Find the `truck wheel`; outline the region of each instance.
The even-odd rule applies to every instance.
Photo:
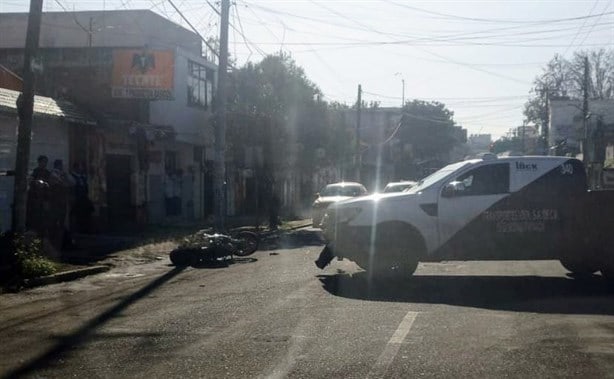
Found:
[[[560,259],[560,262],[564,268],[573,273],[573,274],[585,276],[593,274],[599,270],[599,269],[589,262],[582,262],[578,260],[570,259]]]
[[[611,261],[611,259],[607,259],[606,261],[601,263],[601,268],[600,270],[603,277],[614,290],[614,262]]]
[[[603,267],[600,271],[601,271],[603,277],[609,282],[613,284],[614,284],[614,267],[613,267],[609,265],[607,267]]]
[[[418,265],[420,252],[423,245],[420,236],[413,230],[410,231],[396,227],[387,227],[383,225],[378,228],[375,240],[375,257],[373,258],[372,267],[368,265],[367,270],[377,276],[409,277],[414,273]]]

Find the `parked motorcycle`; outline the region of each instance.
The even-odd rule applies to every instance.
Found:
[[[201,231],[183,240],[178,248],[170,252],[170,260],[176,266],[182,266],[202,264],[223,263],[227,263],[233,260],[234,256],[243,257],[251,255],[257,250],[259,242],[258,234],[246,231],[243,231],[233,235],[219,234],[209,234],[203,231]]]

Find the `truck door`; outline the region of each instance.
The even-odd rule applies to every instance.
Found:
[[[438,203],[439,236],[440,248],[437,254],[448,259],[474,259],[487,258],[501,241],[497,241],[493,223],[484,219],[484,212],[509,195],[510,173],[509,163],[489,163],[469,170],[452,179],[450,182],[456,182],[454,190],[449,192],[444,184]]]

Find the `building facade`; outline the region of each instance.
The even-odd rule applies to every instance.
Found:
[[[100,194],[90,194],[98,200],[97,210],[108,225],[178,222],[202,219],[212,212],[212,158],[213,133],[211,124],[213,99],[217,77],[217,66],[203,56],[202,41],[198,35],[149,10],[123,10],[119,11],[51,12],[43,13],[38,60],[42,69],[36,73],[37,93],[57,99],[69,100],[94,116],[98,123],[98,135],[84,147],[88,154],[88,174],[95,173],[101,177]],[[0,63],[19,75],[23,66],[23,52],[28,13],[0,13]]]

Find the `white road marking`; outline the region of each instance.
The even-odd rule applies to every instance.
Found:
[[[386,345],[386,346],[378,358],[376,362],[367,376],[367,378],[381,378],[383,377],[396,356],[402,344],[409,332],[418,314],[418,312],[409,311],[405,316],[392,336]]]

